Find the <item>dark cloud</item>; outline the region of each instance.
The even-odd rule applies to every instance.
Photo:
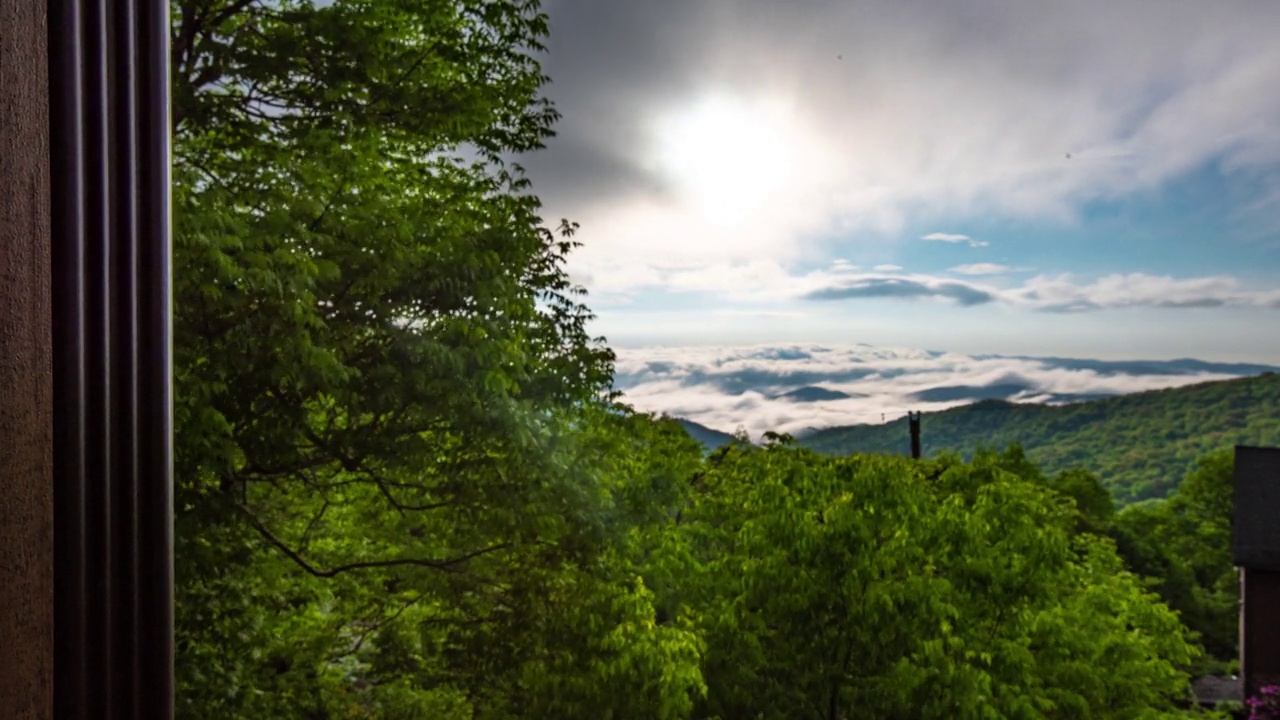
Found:
[[[658,196],[668,192],[668,187],[660,179],[620,154],[607,143],[593,143],[585,139],[583,134],[570,134],[550,140],[548,150],[523,160],[524,165],[535,182],[539,195],[545,198],[573,197],[576,203],[588,204],[621,196],[647,195]]]
[[[1071,370],[1088,370],[1106,378],[1124,375],[1190,375],[1206,373],[1221,373],[1244,376],[1279,371],[1280,367],[1262,364],[1208,362],[1194,359],[1114,361],[1052,357],[1016,357],[1016,359],[1034,360],[1046,366]]]
[[[947,281],[937,282],[924,282],[905,278],[886,277],[882,278],[863,278],[854,281],[812,291],[803,296],[806,300],[837,300],[867,298],[902,298],[939,297],[954,300],[960,305],[968,307],[993,302],[996,298],[992,293],[967,284]]]
[[[547,53],[540,57],[544,71],[553,80],[544,90],[562,116],[546,150],[522,159],[541,195],[551,201],[570,201],[578,207],[603,199],[663,192],[660,181],[644,172],[635,158],[627,153],[643,144],[644,107],[665,94],[684,91],[683,85],[696,79],[689,69],[706,43],[696,4],[681,0],[646,0],[642,2],[600,2],[596,0],[551,0],[543,5],[552,25]]]
[[[1226,300],[1222,298],[1212,297],[1160,301],[1157,305],[1160,307],[1169,308],[1206,308],[1221,307],[1227,304]]]
[[[550,18],[551,34],[543,65],[553,79],[552,96],[558,102],[578,102],[600,95],[607,97],[633,94],[636,89],[653,92],[663,80],[679,76],[691,57],[696,57],[708,39],[700,21],[705,12],[699,5],[682,0],[648,0],[644,2],[606,3],[595,0],[548,0],[543,6]]]

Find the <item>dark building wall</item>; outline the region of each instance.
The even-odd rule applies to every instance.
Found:
[[[1242,572],[1242,608],[1245,620],[1242,624],[1241,641],[1241,662],[1246,684],[1245,691],[1246,697],[1254,696],[1263,685],[1272,684],[1280,685],[1280,572],[1244,568]]]
[[[1233,543],[1233,562],[1241,571],[1240,657],[1246,697],[1255,695],[1260,687],[1267,684],[1280,684],[1280,522],[1280,449],[1237,446],[1235,450]]]
[[[46,4],[39,0],[0,0],[0,649],[0,717],[16,720],[46,720],[52,717],[53,627],[52,430],[48,146],[48,116]]]
[[[1235,452],[1234,488],[1233,558],[1235,566],[1280,572],[1280,510],[1280,448],[1268,448],[1237,446]]]

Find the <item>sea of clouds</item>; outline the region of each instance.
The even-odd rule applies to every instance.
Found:
[[[1203,362],[1194,360],[1126,361],[974,355],[916,349],[827,344],[736,347],[654,347],[617,350],[615,386],[634,409],[685,418],[716,430],[731,432],[742,426],[754,437],[770,430],[801,436],[814,429],[897,420],[909,410],[931,412],[986,399],[1056,404],[1251,375],[1278,369],[1263,365]]]

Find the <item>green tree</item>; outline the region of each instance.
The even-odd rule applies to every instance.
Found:
[[[1198,636],[1206,652],[1206,663],[1199,668],[1203,672],[1223,672],[1238,656],[1239,579],[1231,558],[1231,538],[1234,503],[1233,450],[1223,450],[1203,456],[1168,499],[1125,508],[1117,517],[1115,535],[1118,546],[1132,570],[1150,578],[1154,588]]]
[[[606,402],[613,354],[585,331],[590,315],[563,270],[574,226],[547,229],[523,171],[501,158],[540,147],[557,115],[538,92],[545,81],[535,57],[547,30],[547,16],[530,0],[334,0],[177,0],[173,6],[174,250],[179,697],[184,718],[423,717],[561,717],[550,692],[590,671],[610,682],[582,700],[604,708],[635,690],[657,717],[674,717],[698,690],[697,647],[687,632],[646,621],[651,593],[637,578],[630,534],[648,522],[635,495],[659,480],[643,457],[661,437],[645,429],[620,448],[635,466],[612,467],[607,453],[632,426]]]
[[[1099,534],[1105,533],[1110,527],[1115,515],[1115,504],[1111,494],[1095,474],[1081,469],[1063,470],[1055,475],[1049,483],[1049,487],[1061,494],[1071,498],[1074,502],[1080,517],[1079,528],[1083,531]]]
[[[704,674],[709,691],[699,713],[708,717],[822,718],[881,717],[1140,717],[1176,713],[1175,703],[1188,693],[1187,667],[1195,653],[1176,617],[1125,570],[1108,539],[1075,533],[1075,515],[1058,494],[1010,474],[991,458],[966,465],[949,460],[939,465],[868,456],[833,459],[777,445],[762,449],[733,449],[705,478],[679,538],[686,566],[700,569],[679,598],[697,619],[707,644]]]

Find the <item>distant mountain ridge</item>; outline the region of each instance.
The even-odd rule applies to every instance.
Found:
[[[1052,357],[977,355],[976,358],[1010,358],[1039,361],[1062,369],[1090,370],[1103,375],[1128,374],[1133,375],[1156,374],[1182,374],[1215,373],[1249,376],[1259,375],[1269,372],[1280,372],[1280,366],[1250,363],[1211,362],[1188,358],[1168,360],[1145,360],[1117,361]]]
[[[815,386],[803,386],[790,391],[773,395],[774,398],[790,400],[794,402],[817,402],[827,400],[847,399],[854,397],[863,397],[841,391]]]
[[[1280,445],[1280,375],[1268,371],[1262,375],[1117,396],[1099,400],[1054,406],[990,399],[922,416],[921,430],[923,454],[928,458],[948,449],[968,457],[980,446],[1002,448],[1013,442],[1021,443],[1029,458],[1050,473],[1075,466],[1096,472],[1121,502],[1164,496],[1178,483],[1197,457],[1209,451],[1238,444]],[[817,431],[800,440],[798,444],[825,453],[909,454],[909,437],[906,419],[885,424],[836,427]]]
[[[1013,402],[990,398],[939,412],[925,413],[922,418],[922,450],[927,458],[949,450],[969,458],[981,445],[1001,449],[1016,441],[1047,474],[1074,467],[1096,472],[1121,503],[1164,496],[1174,488],[1199,455],[1238,444],[1280,446],[1280,374],[1268,371],[1256,376],[1156,390],[1059,405]],[[909,436],[906,418],[887,423],[834,427],[798,434],[798,445],[828,454],[909,454]],[[711,449],[731,441],[732,435],[677,417],[692,437]]]

